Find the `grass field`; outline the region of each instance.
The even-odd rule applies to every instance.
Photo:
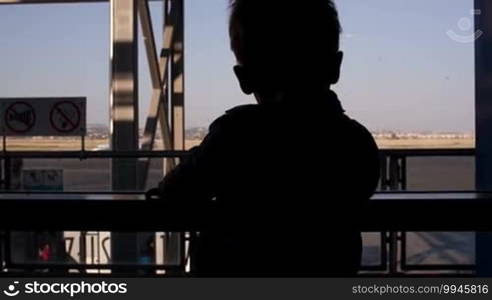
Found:
[[[391,149],[424,148],[450,148],[454,149],[467,148],[475,148],[475,138],[458,138],[454,139],[438,138],[428,138],[423,139],[376,139],[378,146],[382,149]]]
[[[80,138],[76,139],[72,138],[57,139],[41,138],[7,138],[7,151],[31,151],[35,150],[42,151],[53,151],[80,150],[82,144]],[[85,150],[90,150],[96,147],[101,144],[107,144],[107,141],[103,139],[85,139]],[[3,151],[3,145],[2,148]]]
[[[383,149],[434,148],[451,148],[455,149],[466,148],[475,148],[475,140],[471,138],[449,139],[442,138],[442,139],[437,138],[427,139],[376,139],[378,146]],[[7,141],[7,151],[31,151],[35,150],[42,151],[56,151],[81,150],[81,142],[80,138],[76,139],[72,138],[57,139],[43,138],[9,138]],[[92,150],[101,145],[108,145],[108,139],[99,139],[87,138],[85,142],[85,150]],[[186,140],[186,149],[200,144],[201,140]],[[157,141],[155,150],[163,149],[161,141]],[[3,151],[3,145],[0,149]]]

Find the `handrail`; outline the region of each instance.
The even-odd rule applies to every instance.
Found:
[[[6,151],[0,152],[0,159],[11,158],[36,159],[92,159],[115,158],[182,158],[190,154],[186,151],[180,151],[166,150],[164,151]]]
[[[188,207],[184,205],[170,205],[163,201],[143,201],[143,194],[127,194],[123,197],[108,198],[108,195],[99,197],[98,194],[83,194],[67,196],[65,200],[63,194],[47,194],[27,193],[23,199],[22,194],[1,194],[0,209],[4,213],[0,219],[0,230],[77,230],[170,231],[188,231],[201,230],[211,225],[209,220],[214,220],[216,215],[220,215],[220,207],[205,205],[201,207]],[[463,192],[459,193],[417,193],[379,193],[373,197],[368,206],[363,212],[353,216],[353,220],[359,220],[361,231],[492,231],[492,222],[489,215],[492,210],[492,193]],[[134,216],[146,216],[137,220]],[[253,209],[246,207],[253,213]]]

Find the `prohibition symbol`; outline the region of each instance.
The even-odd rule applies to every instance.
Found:
[[[57,131],[63,133],[69,133],[73,131],[78,128],[81,120],[81,112],[79,108],[75,103],[68,101],[62,101],[55,104],[52,109],[50,113],[50,122],[53,128]]]
[[[5,123],[8,128],[13,132],[18,133],[25,133],[32,129],[34,125],[36,120],[36,116],[34,108],[30,104],[22,101],[13,103],[6,109],[5,114]]]

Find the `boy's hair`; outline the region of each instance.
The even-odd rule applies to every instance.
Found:
[[[231,0],[231,12],[229,26],[229,32],[231,40],[231,47],[239,64],[246,66],[260,73],[270,71],[270,75],[282,75],[286,72],[314,72],[321,71],[320,68],[327,68],[331,57],[339,50],[339,44],[341,28],[336,8],[332,0],[287,1],[283,0]],[[290,76],[296,76],[291,73]]]

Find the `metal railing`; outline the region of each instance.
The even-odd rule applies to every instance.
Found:
[[[131,262],[113,261],[110,247],[110,232],[90,231],[69,232],[51,231],[28,232],[24,231],[3,231],[0,237],[2,252],[0,272],[16,273],[20,270],[21,272],[67,274],[71,273],[78,274],[110,274],[114,272],[130,274],[169,274],[186,276],[191,254],[187,251],[183,251],[184,259],[183,264],[175,264],[156,261],[156,257],[141,256],[139,261]],[[154,244],[164,250],[169,242],[168,238],[171,232],[155,232]],[[18,248],[16,250],[27,250],[28,254],[18,255],[13,255],[13,244],[19,244],[19,240],[24,243],[24,249]],[[183,241],[187,249],[192,239],[192,234],[184,232]],[[31,239],[36,235],[47,234],[58,236],[54,239]],[[43,258],[41,252],[44,245],[49,245],[52,252]],[[40,240],[43,244],[39,244]]]
[[[412,265],[406,261],[407,235],[405,231],[385,231],[381,233],[380,245],[381,249],[380,264],[362,267],[364,271],[386,272],[390,274],[411,271],[474,271],[475,265],[458,265],[454,264],[446,265],[430,265],[426,264]],[[381,150],[381,175],[380,190],[385,191],[404,191],[407,187],[407,159],[413,157],[471,157],[475,155],[474,149],[414,149],[406,150]],[[183,158],[189,154],[185,151],[140,151],[136,152],[92,151],[46,152],[0,152],[0,159],[3,163],[3,175],[2,179],[5,187],[9,184],[8,172],[9,164],[12,159],[77,159],[84,160],[88,159],[129,158],[171,158]],[[97,264],[61,264],[53,267],[84,269],[99,268],[138,267],[135,265],[123,265],[111,264],[104,266]],[[152,266],[148,265],[139,269],[167,269],[163,266]],[[21,267],[11,263],[10,267]]]
[[[380,189],[383,191],[403,191],[407,190],[407,174],[408,158],[421,157],[475,157],[475,149],[468,148],[462,149],[386,149],[380,150],[381,156],[381,170]],[[411,271],[471,271],[475,270],[475,265],[469,264],[458,265],[456,264],[423,264],[413,265],[408,263],[406,258],[407,248],[407,233],[403,231],[399,232],[382,232],[381,237],[382,261],[381,265],[375,267],[363,268],[367,270],[388,271],[392,274],[396,274],[401,270],[402,272]]]

